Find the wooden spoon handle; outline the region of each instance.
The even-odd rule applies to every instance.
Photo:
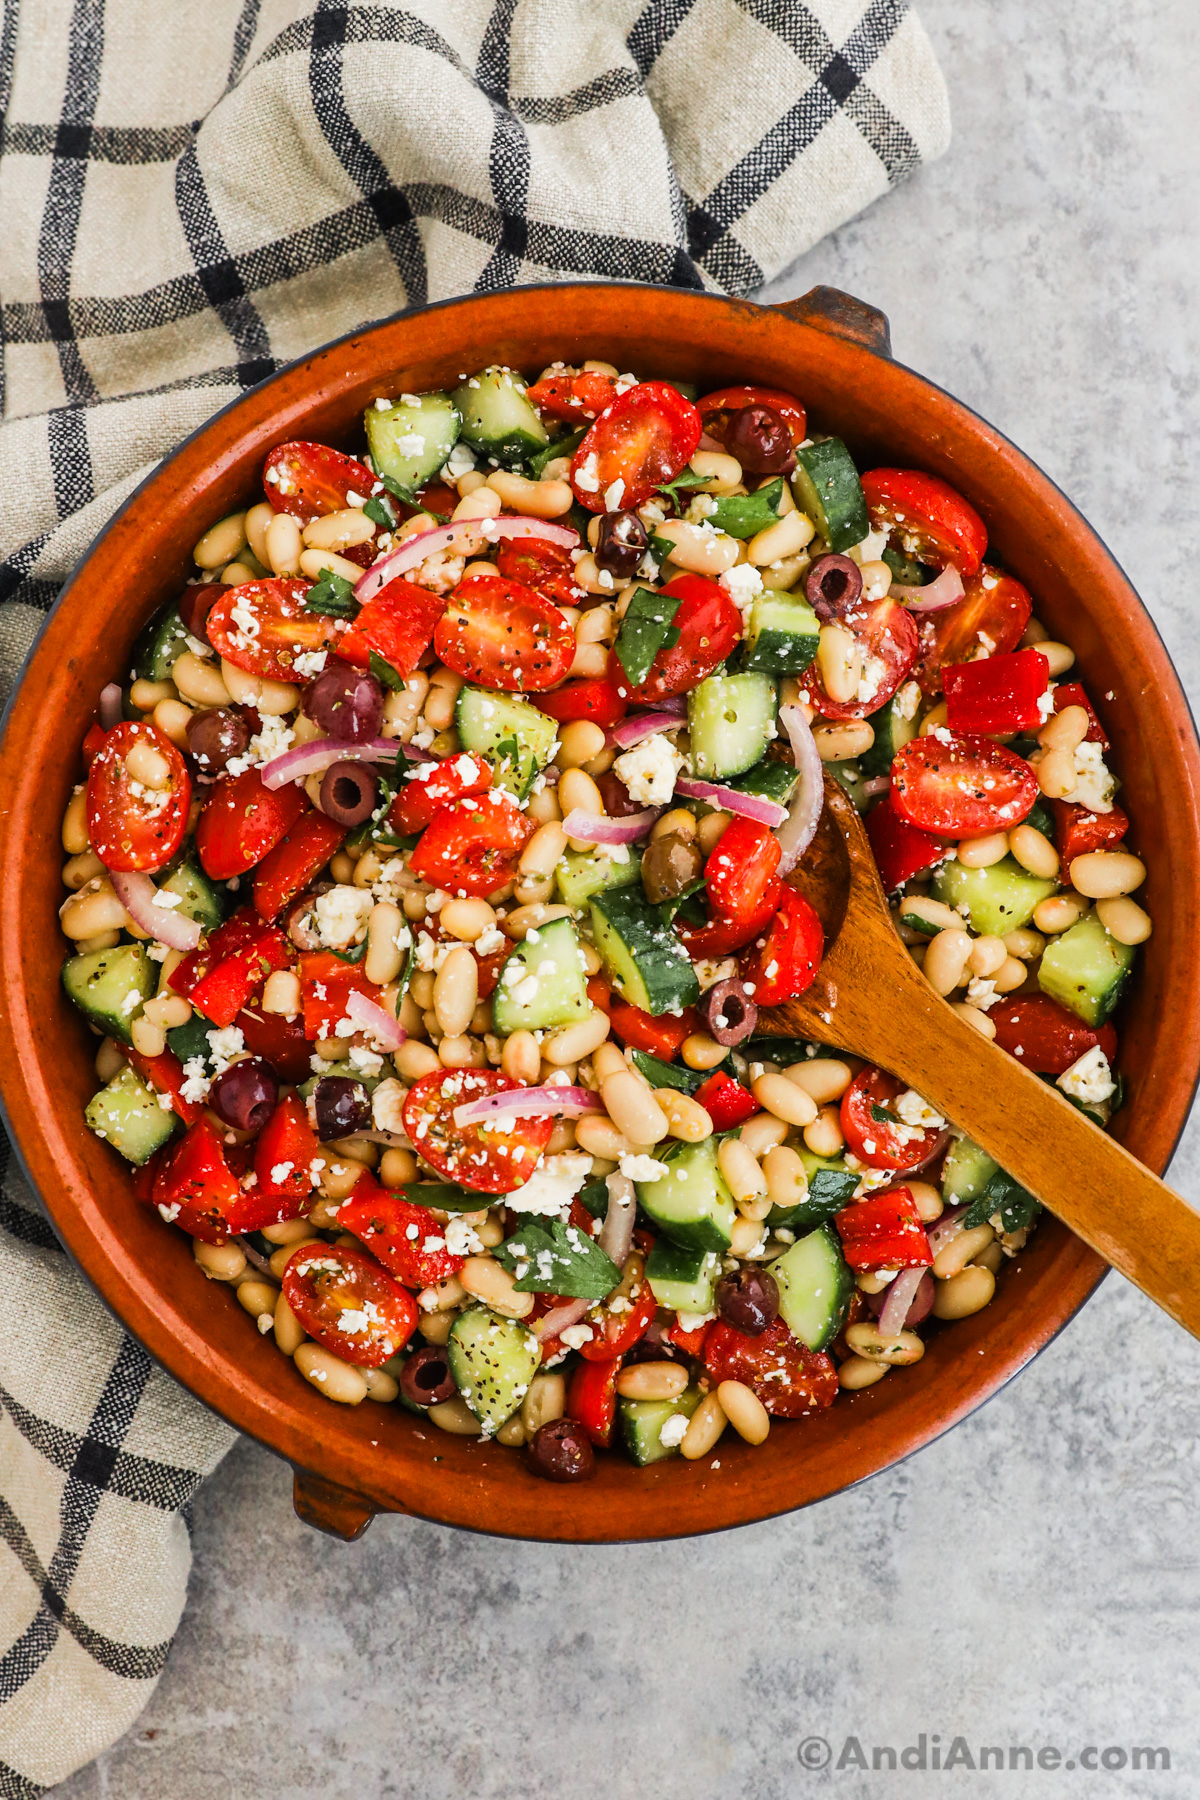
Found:
[[[914,970],[912,980],[900,979],[904,1001],[893,1016],[840,1005],[832,1027],[846,1048],[877,1061],[922,1094],[951,1122],[969,1117],[973,1139],[1088,1244],[1189,1331],[1200,1338],[1200,1214],[1055,1090],[991,1043],[940,999]]]

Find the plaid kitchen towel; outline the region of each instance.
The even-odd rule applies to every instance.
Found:
[[[746,293],[947,146],[947,97],[927,39],[905,0],[418,0],[408,4],[224,0],[167,9],[157,0],[0,0],[0,683],[9,688],[47,606],[94,533],[157,460],[211,414],[283,363],[372,318],[459,293],[572,277],[630,279]],[[150,1363],[69,1269],[12,1161],[0,1203],[0,1274],[6,1299],[0,1379],[0,1796],[34,1796],[95,1755],[136,1718],[162,1668],[183,1603],[189,1563],[186,1503],[233,1435]]]

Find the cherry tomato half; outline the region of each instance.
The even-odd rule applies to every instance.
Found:
[[[541,711],[563,723],[586,718],[602,728],[618,724],[628,711],[628,704],[607,676],[575,679],[551,694],[539,696],[535,703]]]
[[[657,1303],[652,1289],[645,1278],[645,1258],[640,1251],[633,1250],[624,1261],[621,1282],[606,1299],[590,1309],[585,1322],[592,1327],[593,1338],[580,1345],[580,1354],[588,1361],[602,1362],[622,1356],[644,1337],[657,1312]],[[619,1304],[614,1308],[609,1306],[611,1301]]]
[[[707,577],[689,574],[674,577],[660,592],[681,599],[671,624],[680,634],[676,644],[657,653],[643,683],[633,687],[614,648],[608,661],[608,679],[622,699],[644,703],[687,693],[729,656],[742,638],[741,615],[728,591]]]
[[[596,420],[576,450],[571,465],[571,483],[579,503],[593,513],[638,506],[650,499],[659,486],[672,480],[685,467],[698,446],[702,424],[696,407],[666,382],[639,382],[612,403]],[[610,508],[605,495],[617,481],[624,483],[620,498]]]
[[[356,1181],[349,1199],[339,1207],[339,1227],[355,1234],[406,1286],[424,1289],[458,1272],[465,1259],[447,1250],[444,1226],[428,1208],[382,1187],[368,1171]]]
[[[298,440],[280,445],[270,452],[264,464],[264,491],[271,506],[278,512],[286,512],[306,523],[315,517],[342,510],[356,503],[349,498],[354,494],[358,503],[370,496],[378,480],[363,463],[320,443]]]
[[[703,396],[696,403],[705,434],[724,444],[729,421],[734,413],[752,405],[767,406],[782,416],[788,424],[794,446],[801,444],[807,435],[806,409],[796,396],[786,392],[757,387],[728,387]]]
[[[772,1006],[800,996],[812,985],[820,965],[824,947],[824,936],[819,917],[809,901],[785,882],[781,888],[776,912],[764,935],[743,953],[740,966],[741,977],[748,989],[752,986],[756,1006]]]
[[[164,866],[175,853],[186,831],[192,784],[183,756],[173,743],[150,721],[119,723],[107,733],[87,772],[86,805],[90,845],[108,870],[117,872],[154,871]],[[153,791],[129,772],[126,759],[138,744],[158,752],[169,768],[167,786]]]
[[[1046,995],[1033,994],[1004,1000],[987,1014],[996,1027],[995,1041],[1035,1073],[1061,1074],[1089,1050],[1098,1046],[1111,1064],[1117,1054],[1117,1035],[1111,1023],[1093,1029]]]
[[[504,1117],[504,1130],[492,1130],[478,1123],[459,1126],[454,1120],[455,1109],[469,1102],[516,1089],[521,1085],[492,1070],[451,1069],[435,1071],[418,1079],[407,1094],[402,1111],[405,1131],[416,1150],[437,1172],[471,1190],[486,1193],[508,1193],[528,1182],[554,1128],[550,1117]]]
[[[946,736],[949,742],[934,734],[914,739],[899,751],[892,764],[891,806],[899,817],[922,830],[949,837],[973,837],[1010,829],[1027,817],[1040,793],[1036,771],[1020,757],[987,738]]]
[[[862,485],[873,527],[894,532],[906,553],[939,568],[953,563],[965,580],[979,570],[987,544],[987,528],[975,509],[944,480],[920,471],[880,468],[863,474]]]
[[[913,670],[919,651],[918,629],[912,616],[898,603],[886,597],[857,607],[837,622],[854,634],[862,660],[863,676],[860,686],[865,697],[843,702],[835,701],[827,694],[818,659],[808,666],[801,680],[817,710],[826,719],[863,718],[880,709],[895,693]]]
[[[432,641],[435,628],[446,606],[445,596],[430,591],[403,577],[397,577],[387,584],[362,608],[353,624],[338,640],[337,653],[344,660],[362,668],[368,667],[370,652],[374,651],[405,677],[413,672]]]
[[[728,825],[708,859],[704,872],[712,917],[738,924],[757,918],[762,912],[765,901],[774,890],[781,852],[778,840],[766,826],[745,817],[735,817]]]
[[[492,556],[502,577],[529,588],[557,607],[578,605],[585,595],[574,579],[574,566],[569,549],[538,539],[501,540]]]
[[[214,649],[232,665],[254,675],[288,683],[295,680],[294,663],[297,654],[331,648],[337,643],[344,623],[305,608],[304,597],[314,584],[306,578],[286,577],[252,582],[224,589],[207,616],[206,633]],[[256,631],[247,629],[247,620],[258,626]]]
[[[951,606],[918,618],[919,656],[915,675],[926,696],[941,691],[943,667],[964,661],[990,645],[989,654],[1004,654],[1016,649],[1032,614],[1032,599],[1027,589],[1012,577],[985,565],[975,575],[964,579],[964,597]]]
[[[777,1319],[764,1333],[753,1337],[720,1320],[712,1327],[704,1343],[704,1362],[712,1381],[736,1380],[752,1388],[770,1415],[793,1419],[830,1407],[839,1392],[836,1368],[828,1354],[811,1351],[797,1340],[782,1320]]]
[[[407,836],[421,831],[444,806],[464,796],[481,794],[491,788],[493,776],[491,764],[483,757],[464,751],[435,763],[419,764],[407,772],[388,814],[388,820],[399,836]]]
[[[892,1170],[913,1169],[928,1159],[936,1152],[941,1134],[941,1128],[922,1130],[910,1138],[911,1129],[893,1114],[893,1103],[905,1090],[905,1084],[883,1070],[869,1066],[860,1071],[843,1096],[840,1113],[841,1128],[850,1149],[856,1158],[873,1168]]]
[[[449,598],[434,633],[434,647],[442,662],[466,679],[494,690],[534,692],[554,687],[567,674],[576,653],[575,635],[558,607],[519,582],[491,576],[472,576],[461,582]]]
[[[222,778],[211,788],[196,826],[196,846],[203,871],[213,880],[223,880],[243,874],[264,859],[308,807],[303,790],[291,782],[277,791],[265,788],[258,768],[253,766],[237,776]]]
[[[452,801],[435,814],[408,858],[411,871],[433,885],[461,896],[485,898],[514,878],[520,852],[537,826],[500,790]]]
[[[302,1326],[315,1339],[342,1359],[362,1367],[379,1367],[403,1347],[416,1327],[418,1312],[415,1297],[391,1277],[372,1257],[344,1245],[302,1245],[287,1262],[282,1281],[284,1296]]]

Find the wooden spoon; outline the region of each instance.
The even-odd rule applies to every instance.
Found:
[[[826,954],[816,981],[803,997],[762,1013],[756,1031],[765,1036],[806,1036],[867,1059],[898,1076],[968,1135],[1099,1254],[1196,1336],[1200,1337],[1200,1215],[1055,1089],[985,1038],[927,984],[894,928],[862,821],[842,788],[826,774],[825,805],[815,839],[790,879],[816,908],[826,932]]]

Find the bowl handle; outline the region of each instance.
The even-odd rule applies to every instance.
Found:
[[[294,1475],[293,1503],[296,1514],[304,1523],[346,1542],[354,1541],[364,1534],[378,1510],[370,1501],[352,1491],[305,1471],[296,1468]]]
[[[891,359],[890,321],[882,311],[842,291],[826,286],[817,286],[800,298],[780,303],[772,307],[790,319],[856,344],[874,354]]]

